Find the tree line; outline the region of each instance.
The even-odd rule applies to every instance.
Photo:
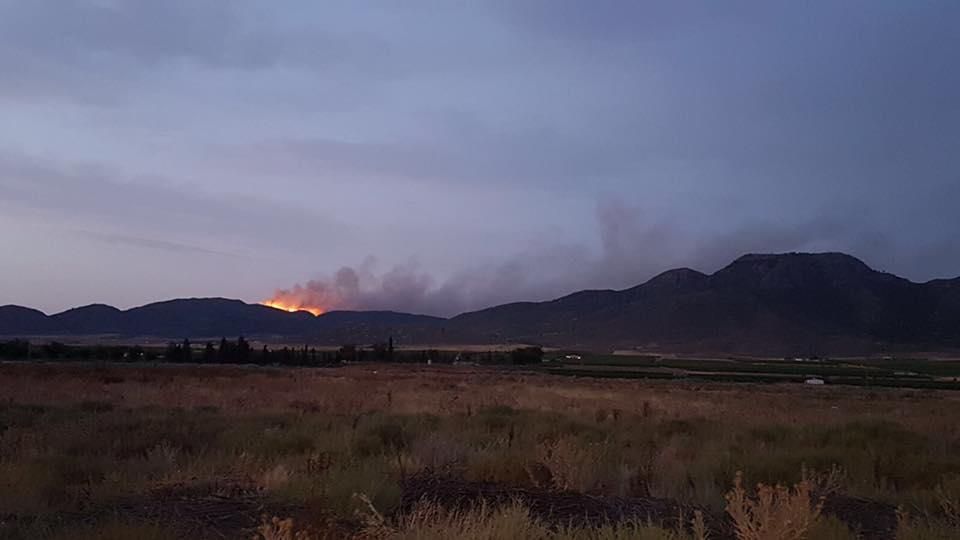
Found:
[[[508,351],[469,352],[431,349],[416,350],[395,348],[392,338],[385,342],[368,346],[344,345],[335,350],[323,350],[305,345],[301,347],[263,345],[255,348],[242,336],[234,340],[222,339],[218,342],[191,343],[188,339],[178,342],[171,342],[164,346],[118,345],[86,345],[51,342],[39,344],[24,340],[0,341],[0,360],[151,362],[210,364],[243,364],[322,367],[346,363],[371,362],[437,364],[469,363],[495,365],[524,365],[539,364],[544,356],[541,347],[523,347]]]

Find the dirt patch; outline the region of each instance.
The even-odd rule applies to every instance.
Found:
[[[494,505],[509,504],[516,501],[526,506],[532,516],[548,524],[579,527],[592,527],[633,520],[673,529],[680,525],[687,529],[696,511],[702,512],[715,540],[735,539],[727,520],[699,507],[682,504],[672,500],[646,497],[642,498],[632,498],[597,496],[575,492],[505,486],[497,483],[470,482],[447,476],[426,473],[412,476],[401,483],[402,493],[400,511],[408,511],[421,501],[428,501],[449,509],[469,509],[483,502]]]
[[[689,529],[694,512],[701,512],[714,540],[735,540],[734,527],[726,515],[717,515],[701,507],[679,503],[673,500],[648,497],[620,497],[598,496],[576,492],[506,486],[501,484],[465,481],[458,478],[426,472],[410,477],[401,483],[402,495],[400,511],[408,511],[420,501],[429,501],[451,510],[469,509],[483,502],[494,505],[507,504],[518,501],[528,508],[531,515],[549,524],[591,527],[612,523],[636,520],[674,530],[679,525]],[[866,540],[894,540],[897,524],[896,507],[865,499],[833,495],[824,501],[823,513],[840,520]]]
[[[302,512],[300,507],[273,503],[264,498],[260,489],[253,486],[249,481],[225,480],[187,484],[180,483],[160,486],[141,496],[98,507],[92,507],[81,512],[59,512],[54,515],[0,515],[0,537],[22,537],[18,533],[38,524],[49,525],[66,530],[90,527],[108,520],[118,520],[126,522],[155,524],[174,532],[179,538],[194,539],[249,539],[264,517],[279,516],[292,516]]]
[[[892,540],[895,538],[898,521],[896,506],[867,499],[837,495],[825,498],[823,509],[825,515],[833,516],[846,524],[850,529],[859,533],[862,539]]]
[[[140,499],[123,502],[118,509],[122,515],[133,519],[157,523],[173,530],[181,537],[190,538],[249,538],[252,531],[261,521],[263,515],[290,515],[296,508],[271,506],[265,501],[260,490],[248,482],[232,480],[222,480],[214,482],[193,484],[174,484],[158,487]]]

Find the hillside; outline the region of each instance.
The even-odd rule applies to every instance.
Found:
[[[292,313],[231,299],[182,299],[156,303],[124,311],[106,305],[91,305],[48,316],[38,311],[16,306],[0,307],[0,335],[78,336],[87,335],[152,336],[169,338],[234,336],[263,337],[303,340],[324,344],[369,343],[393,337],[402,343],[537,343],[545,345],[602,349],[633,348],[648,350],[699,351],[761,354],[831,354],[896,350],[951,350],[960,348],[960,278],[917,283],[873,269],[854,257],[838,253],[809,254],[795,253],[772,255],[746,254],[710,276],[690,269],[669,270],[640,285],[624,290],[585,290],[546,302],[521,302],[502,305],[446,319],[386,311],[333,311],[317,317],[305,312]]]
[[[939,280],[921,284],[873,270],[857,259],[842,253],[814,254],[745,255],[711,276],[687,269],[670,270],[641,285],[621,291],[586,291],[547,302],[504,305],[458,316],[448,322],[449,334],[464,339],[512,340],[585,347],[625,347],[658,350],[698,350],[782,354],[819,354],[844,352],[879,351],[892,347],[919,349],[957,348],[960,344],[960,280]]]
[[[291,313],[261,305],[220,298],[180,299],[154,303],[124,311],[110,306],[98,304],[73,309],[50,316],[38,311],[17,306],[0,306],[0,336],[102,336],[184,338],[239,336],[274,338],[287,338],[334,344],[373,341],[390,335],[405,336],[432,328],[444,319],[428,316],[382,311],[360,312],[334,311],[316,317],[306,312]]]
[[[46,334],[61,331],[60,327],[49,317],[40,311],[20,306],[9,305],[0,307],[0,335],[31,335]]]

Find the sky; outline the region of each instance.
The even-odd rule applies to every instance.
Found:
[[[324,298],[331,308],[390,309],[446,315],[508,301],[546,299],[584,288],[625,288],[682,265],[711,273],[746,252],[845,251],[875,267],[918,281],[960,274],[960,2],[928,0],[703,1],[527,0],[454,1],[164,0],[0,0],[0,304],[28,305],[50,313],[94,302],[125,308],[168,298],[221,296],[257,302],[284,291]]]

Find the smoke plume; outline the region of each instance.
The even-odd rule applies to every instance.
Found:
[[[707,272],[715,271],[746,252],[846,251],[857,256],[866,256],[868,264],[883,260],[875,248],[879,245],[884,253],[896,252],[885,238],[862,234],[842,220],[814,215],[809,222],[794,225],[748,224],[706,235],[665,217],[617,202],[605,202],[596,207],[599,249],[573,243],[557,242],[518,253],[501,262],[469,266],[440,279],[415,263],[396,265],[380,272],[376,258],[371,257],[356,266],[344,266],[333,274],[277,291],[269,304],[287,309],[304,308],[315,312],[335,310],[390,310],[447,316],[509,302],[546,300],[584,289],[621,289],[639,284],[661,272],[672,268],[688,267]]]

